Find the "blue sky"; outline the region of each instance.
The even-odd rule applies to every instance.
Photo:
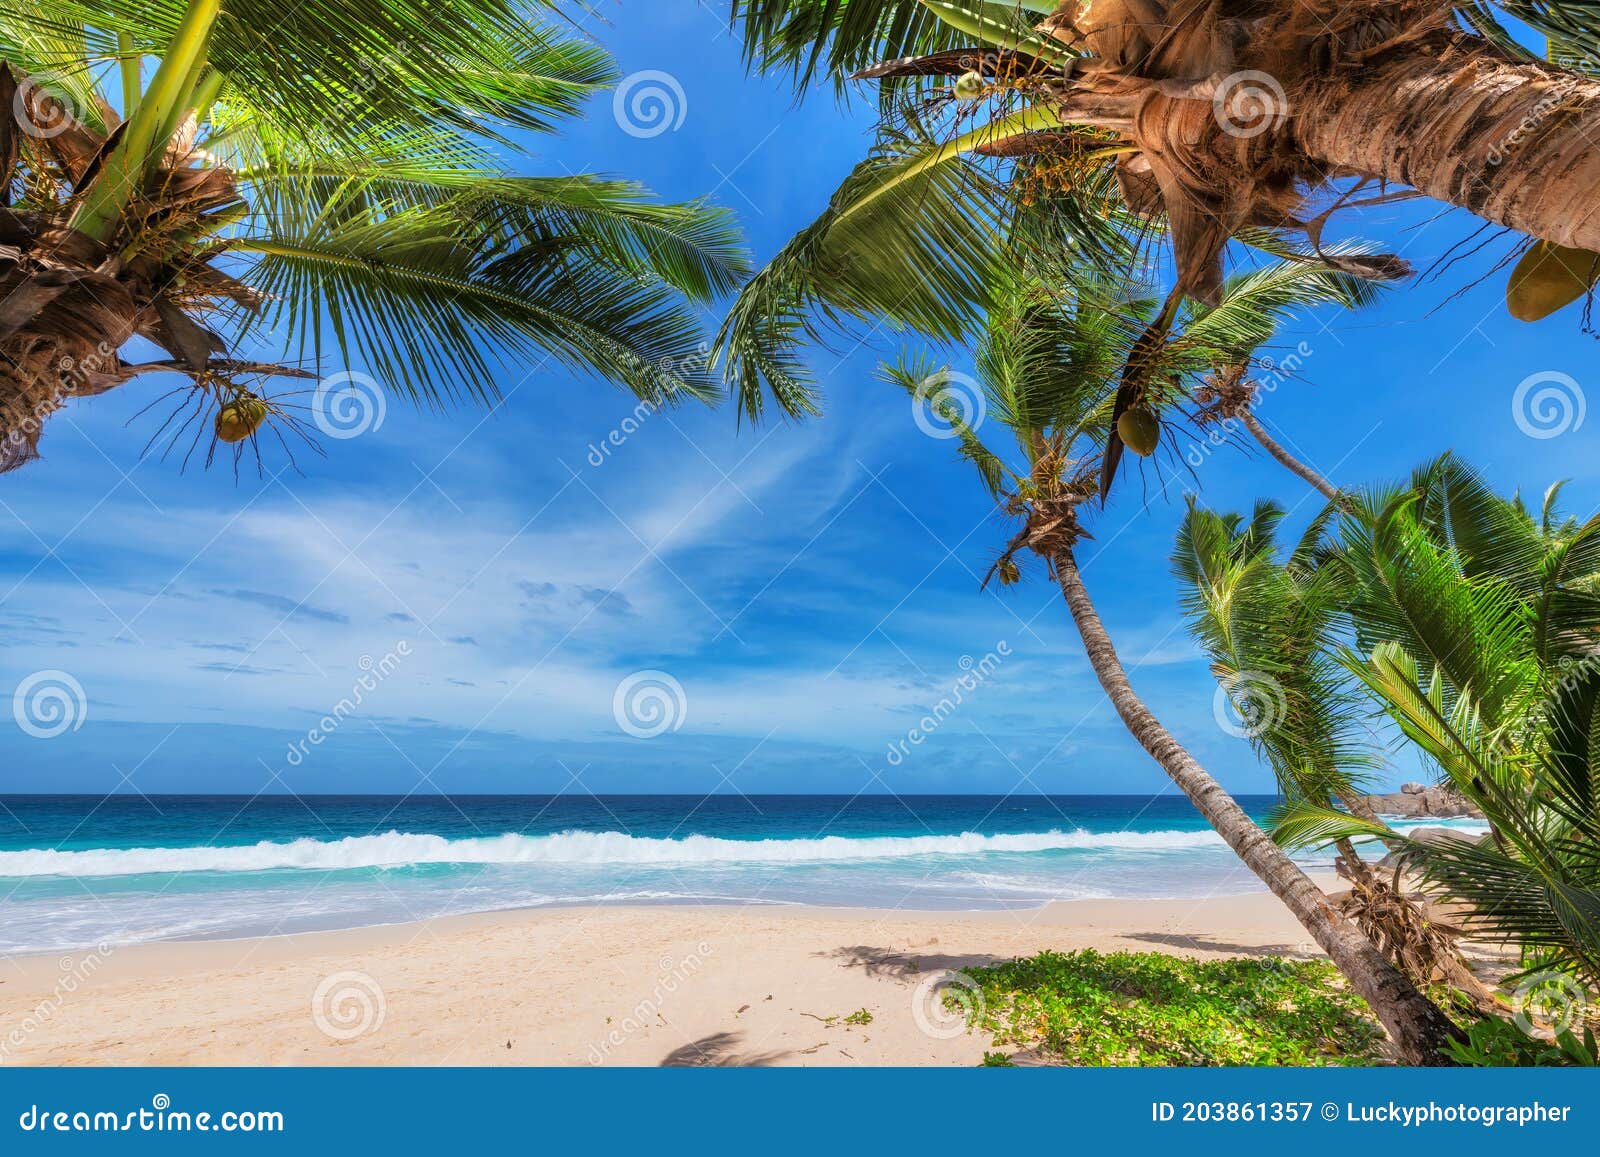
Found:
[[[631,396],[540,364],[506,369],[502,410],[420,414],[391,398],[381,427],[261,479],[140,457],[157,423],[134,415],[166,387],[148,381],[75,406],[47,430],[43,461],[0,480],[0,691],[6,696],[36,672],[65,671],[85,692],[78,728],[40,739],[0,715],[0,791],[639,791],[1154,792],[1166,781],[1123,733],[1080,654],[1064,606],[1041,574],[1003,594],[977,585],[1007,530],[946,443],[920,432],[904,395],[872,380],[874,365],[902,342],[882,332],[845,335],[812,355],[828,411],[816,422],[739,427],[731,407],[650,415],[595,465],[590,452],[634,412]],[[1505,241],[1432,279],[1414,279],[1375,310],[1299,318],[1279,344],[1308,349],[1299,373],[1265,402],[1260,416],[1307,460],[1346,486],[1394,476],[1445,448],[1460,451],[1505,485],[1535,492],[1569,477],[1568,507],[1587,513],[1597,497],[1590,422],[1552,438],[1530,438],[1512,418],[1516,387],[1534,373],[1562,373],[1587,386],[1595,350],[1574,308],[1535,328],[1504,316],[1502,273],[1456,295],[1507,250]],[[540,142],[539,171],[624,171],[674,199],[708,193],[737,212],[762,259],[813,217],[870,137],[869,102],[843,108],[824,92],[796,107],[786,83],[746,78],[719,4],[604,8],[612,24],[592,26],[628,72],[665,71],[682,87],[681,126],[643,140],[622,131],[607,98],[561,138]],[[1202,456],[1192,478],[1175,462],[1127,475],[1081,558],[1139,689],[1230,789],[1268,791],[1271,779],[1213,717],[1214,682],[1180,627],[1166,557],[1188,485],[1227,510],[1270,495],[1305,519],[1316,507],[1303,485],[1266,459],[1226,448]],[[1425,203],[1381,207],[1335,220],[1334,234],[1376,238],[1426,269],[1479,224]],[[617,685],[638,671],[664,671],[683,689],[681,726],[651,739],[626,734],[612,711]],[[951,717],[898,761],[888,754],[973,661],[999,659]],[[320,744],[290,752],[384,655],[392,668]]]

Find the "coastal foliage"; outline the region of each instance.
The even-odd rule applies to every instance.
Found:
[[[1382,1057],[1383,1032],[1369,1017],[1361,1000],[1342,985],[1338,971],[1327,963],[1268,957],[1203,960],[1165,954],[1085,951],[1051,952],[967,972],[983,999],[962,992],[962,1005],[978,1010],[976,1026],[994,1032],[996,1045],[1036,1050],[1051,1063],[1088,1066],[1331,1066],[1371,1064]]]
[[[1274,836],[1291,849],[1321,846],[1336,840],[1376,838],[1401,851],[1434,897],[1464,906],[1460,921],[1470,932],[1518,947],[1527,972],[1552,970],[1600,992],[1600,800],[1595,770],[1600,764],[1600,515],[1581,522],[1560,512],[1558,484],[1534,511],[1517,496],[1502,498],[1469,466],[1448,455],[1423,465],[1406,484],[1375,488],[1330,506],[1291,552],[1281,551],[1269,533],[1238,534],[1239,518],[1191,509],[1175,554],[1194,628],[1224,673],[1235,639],[1258,677],[1272,680],[1279,699],[1253,740],[1294,791],[1275,819]],[[1419,840],[1373,817],[1356,816],[1333,806],[1388,744],[1397,741],[1485,814],[1489,837]],[[1298,647],[1268,656],[1290,618],[1304,634]],[[1375,734],[1360,725],[1363,705],[1368,718],[1388,719],[1391,731]],[[1316,671],[1315,701],[1309,701],[1298,677]],[[1292,609],[1309,604],[1319,613],[1295,618]]]
[[[337,370],[370,371],[379,387],[426,405],[495,400],[495,369],[541,359],[619,383],[653,403],[720,395],[721,383],[707,363],[696,307],[737,287],[750,264],[730,215],[704,202],[662,203],[636,182],[587,172],[526,176],[518,164],[619,76],[606,52],[568,27],[558,0],[317,0],[286,6],[266,0],[17,0],[0,29],[0,181],[9,191],[0,221],[5,307],[0,317],[0,472],[34,459],[44,423],[71,398],[99,394],[144,374],[177,375],[180,408],[168,425],[218,437],[240,455],[270,432],[307,434],[304,380],[321,375],[324,353],[338,352]],[[136,337],[160,348],[158,359],[130,362],[125,348]]]
[[[1465,1039],[1451,1042],[1446,1049],[1448,1055],[1460,1064],[1475,1067],[1594,1067],[1600,1064],[1600,1051],[1593,1029],[1585,1026],[1577,1032],[1567,1029],[1557,1031],[1548,1039],[1530,1034],[1513,1022],[1493,1017],[1485,1017],[1467,1027]]]

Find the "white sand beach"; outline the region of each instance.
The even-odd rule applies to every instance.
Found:
[[[1049,949],[1157,950],[1205,957],[1268,952],[1311,956],[1317,950],[1273,896],[1257,894],[1199,900],[1074,901],[1013,913],[919,913],[740,906],[571,907],[436,919],[420,923],[257,939],[152,944],[0,961],[0,1064],[54,1065],[974,1065],[990,1042],[953,1024],[933,991],[935,980],[952,971]],[[869,1023],[844,1023],[861,1008],[872,1015]]]

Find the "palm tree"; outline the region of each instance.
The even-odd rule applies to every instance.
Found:
[[[1292,804],[1330,811],[1337,802],[1350,814],[1376,824],[1379,820],[1363,794],[1363,784],[1381,764],[1375,749],[1368,699],[1357,691],[1340,660],[1338,642],[1352,594],[1348,568],[1327,564],[1325,534],[1341,506],[1330,502],[1282,559],[1275,535],[1285,513],[1273,503],[1258,503],[1249,520],[1200,509],[1191,501],[1173,550],[1173,567],[1181,585],[1184,611],[1192,632],[1210,658],[1222,690],[1236,698],[1246,716],[1245,736],[1274,772],[1282,795]],[[1341,907],[1412,981],[1423,988],[1441,982],[1470,997],[1482,1008],[1492,1007],[1493,999],[1456,950],[1451,930],[1430,919],[1404,892],[1365,863],[1350,838],[1339,838],[1336,868],[1352,887]]]
[[[317,376],[301,362],[332,349],[367,368],[388,387],[424,404],[494,399],[493,367],[546,355],[659,402],[717,393],[693,307],[739,285],[749,267],[728,214],[703,203],[662,204],[636,183],[593,175],[515,176],[500,157],[524,155],[534,134],[550,133],[617,76],[606,52],[562,29],[556,0],[77,0],[10,3],[0,39],[0,472],[33,459],[43,425],[69,398],[98,394],[146,373],[182,374],[179,432],[186,423],[244,449],[265,429],[300,430],[292,393],[271,394],[268,382]],[[137,338],[159,347],[162,357],[129,361],[128,344]]]
[[[1262,227],[1303,229],[1315,244],[1327,214],[1308,212],[1311,195],[1347,177],[1415,191],[1547,243],[1556,257],[1571,249],[1568,277],[1593,280],[1593,254],[1600,246],[1600,157],[1590,143],[1600,125],[1600,82],[1592,73],[1600,52],[1600,15],[1591,3],[1557,0],[1349,0],[1334,9],[1287,0],[1065,0],[734,0],[749,57],[793,69],[802,86],[824,69],[840,84],[850,75],[884,81],[886,107],[899,91],[927,95],[927,82],[963,75],[960,98],[1018,97],[1029,114],[1002,124],[1005,152],[1059,158],[1076,179],[1086,167],[1110,168],[1129,208],[1169,222],[1183,291],[1210,298],[1220,288],[1222,250],[1228,239]],[[1505,15],[1549,39],[1549,60],[1535,57],[1501,22]]]
[[[1328,645],[1353,684],[1380,706],[1407,739],[1456,789],[1481,809],[1492,827],[1490,840],[1418,843],[1372,818],[1352,817],[1304,799],[1278,817],[1274,835],[1296,848],[1357,836],[1377,836],[1405,849],[1434,892],[1469,908],[1468,928],[1523,947],[1529,968],[1571,972],[1593,988],[1600,985],[1600,801],[1593,770],[1600,758],[1600,733],[1595,726],[1600,698],[1600,515],[1581,523],[1560,515],[1554,486],[1536,516],[1517,499],[1501,499],[1466,465],[1448,456],[1422,467],[1407,486],[1374,491],[1342,516],[1338,538],[1318,563],[1343,574],[1348,592],[1344,647]]]
[[[1165,230],[1178,268],[1174,296],[1215,300],[1230,239],[1377,279],[1403,277],[1410,268],[1393,255],[1333,252],[1322,239],[1333,212],[1421,193],[1521,232],[1527,250],[1507,284],[1512,315],[1531,320],[1585,295],[1600,277],[1600,210],[1594,203],[1600,159],[1589,143],[1600,117],[1600,83],[1583,62],[1600,59],[1600,15],[1592,4],[1478,0],[1345,3],[1334,13],[1293,0],[1072,0],[735,0],[733,14],[752,62],[791,70],[802,88],[823,72],[842,90],[852,78],[878,81],[884,138],[811,225],[759,274],[761,290],[730,316],[718,340],[748,410],[760,410],[765,385],[791,414],[810,408],[809,378],[789,351],[816,313],[830,319],[871,314],[943,339],[985,308],[989,269],[1043,251],[1063,262],[1124,264],[1128,249]],[[1499,12],[1546,35],[1570,68],[1535,58],[1498,22]],[[1138,356],[1125,369],[1121,410],[1139,406],[1146,383]],[[1123,447],[1116,429],[1106,442],[1102,495],[1108,493]],[[1159,342],[1172,317],[1165,311],[1152,321],[1149,343]]]
[[[1100,491],[1097,449],[1108,435],[1117,388],[1115,371],[1142,341],[1155,301],[1123,305],[1121,292],[1085,286],[1069,297],[1016,277],[998,287],[976,358],[989,422],[1015,438],[1015,464],[968,422],[949,392],[948,375],[923,359],[904,361],[884,373],[945,419],[957,435],[960,455],[972,464],[1002,509],[1022,523],[989,572],[1008,585],[1021,577],[1016,557],[1026,551],[1040,558],[1059,586],[1099,681],[1128,730],[1246,864],[1281,899],[1374,1010],[1411,1064],[1443,1064],[1440,1049],[1455,1033],[1448,1019],[1347,919],[1162,724],[1135,691],[1085,585],[1076,547],[1087,534],[1082,513]],[[1233,281],[1215,307],[1191,305],[1176,312],[1171,336],[1151,354],[1150,376],[1172,400],[1192,395],[1207,367],[1242,360],[1255,346],[1247,341],[1242,349],[1227,336],[1268,330],[1283,307],[1284,278],[1293,278],[1304,298],[1324,297],[1348,279],[1316,267],[1290,263]]]

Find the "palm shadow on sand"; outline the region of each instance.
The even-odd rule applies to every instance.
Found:
[[[1218,939],[1201,934],[1150,933],[1124,933],[1125,938],[1179,949],[1214,952],[1235,956],[1252,957],[1276,956],[1294,958],[1303,958],[1322,955],[1314,946],[1281,944],[1270,945],[1256,944],[1242,944]]]
[[[718,1032],[687,1043],[668,1053],[659,1063],[659,1067],[760,1067],[769,1065],[791,1054],[787,1050],[762,1053],[742,1051],[744,1033],[737,1032]]]
[[[985,954],[950,954],[903,952],[872,946],[846,946],[816,955],[838,958],[844,965],[863,968],[868,975],[902,980],[926,974],[983,967],[1006,962],[1012,958]]]

